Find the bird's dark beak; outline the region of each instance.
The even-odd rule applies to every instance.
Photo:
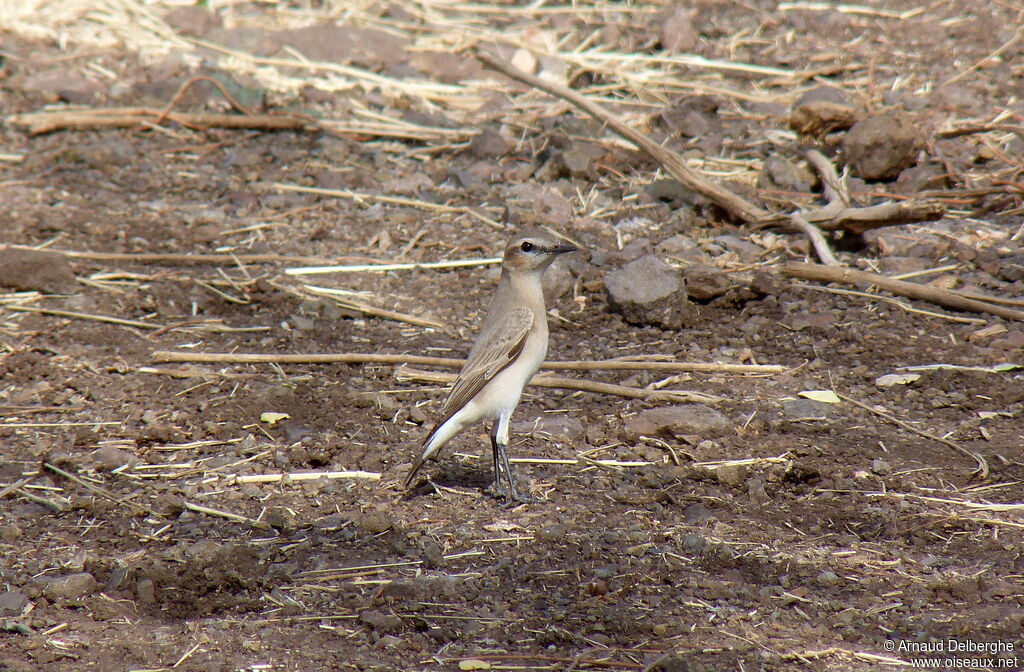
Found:
[[[563,242],[558,245],[550,250],[550,253],[556,255],[577,251],[579,249],[574,245]]]

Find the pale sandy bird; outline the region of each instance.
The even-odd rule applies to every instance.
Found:
[[[505,248],[500,280],[469,356],[447,398],[440,419],[424,441],[421,454],[414,462],[405,482],[407,489],[420,467],[454,436],[481,420],[494,420],[491,437],[495,476],[494,495],[520,501],[530,501],[516,489],[506,450],[509,438],[509,420],[519,401],[524,386],[536,373],[546,357],[548,345],[548,328],[541,281],[543,275],[556,256],[578,249],[542,230],[534,230],[512,237]]]

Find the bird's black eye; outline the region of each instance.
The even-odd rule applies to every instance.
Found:
[[[533,251],[534,247],[532,243],[528,241],[524,241],[520,247],[523,252],[529,252]]]

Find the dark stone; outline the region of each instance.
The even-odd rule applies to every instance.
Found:
[[[0,286],[26,291],[37,291],[56,294],[68,294],[77,291],[78,284],[66,258],[62,254],[5,247],[0,249]]]
[[[508,153],[511,149],[511,144],[501,136],[499,132],[493,128],[489,127],[485,127],[482,131],[472,138],[468,147],[468,151],[474,158],[494,158],[502,156]]]
[[[659,326],[670,329],[679,329],[690,312],[685,290],[680,275],[672,268],[653,255],[646,255],[627,264],[621,268],[607,273],[604,282],[611,309],[621,314],[626,321],[635,324]]]
[[[844,137],[842,147],[845,161],[855,175],[867,180],[882,180],[896,178],[903,170],[915,164],[920,141],[918,130],[913,120],[904,115],[891,112],[869,117],[856,123]]]
[[[734,428],[733,423],[719,412],[706,406],[698,404],[688,404],[648,409],[626,421],[626,434],[633,437],[646,436],[659,436],[673,438],[684,436],[716,437],[732,433]]]

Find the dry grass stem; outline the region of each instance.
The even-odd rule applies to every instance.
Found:
[[[81,478],[76,475],[47,462],[42,463],[43,468],[61,476],[95,493],[103,498],[123,506],[134,509],[139,512],[160,515],[148,507],[117,497],[104,488]]]
[[[372,201],[390,204],[417,208],[435,212],[464,214],[475,218],[498,231],[504,231],[506,227],[502,224],[482,214],[475,209],[467,206],[451,206],[433,203],[416,199],[380,195],[348,190],[339,190],[310,187],[280,183],[273,183],[273,187],[279,190],[301,193],[307,193],[338,198],[343,198],[356,201]]]
[[[223,518],[230,521],[249,525],[255,529],[266,530],[270,530],[270,525],[264,522],[236,514],[196,504],[185,500],[181,505],[188,510],[197,513]]]
[[[35,313],[81,320],[94,321],[151,330],[168,329],[167,325],[154,324],[145,322],[103,315],[90,314],[54,309],[41,308],[32,306],[8,305],[5,309],[13,311]]]
[[[380,480],[381,474],[376,472],[356,471],[319,471],[315,472],[295,472],[272,474],[243,475],[229,474],[224,475],[225,479],[237,484],[256,483],[272,483],[281,482],[285,483],[324,479],[353,479]]]
[[[329,289],[306,285],[303,289],[310,295],[329,298],[343,308],[359,312],[371,316],[419,326],[441,330],[444,326],[441,322],[429,318],[402,313],[378,307],[365,302],[359,301],[341,296]]]
[[[287,275],[307,275],[333,273],[371,272],[385,272],[401,270],[428,269],[441,269],[471,267],[500,264],[503,259],[499,258],[467,259],[431,262],[388,263],[322,266],[291,268],[284,270]]]

